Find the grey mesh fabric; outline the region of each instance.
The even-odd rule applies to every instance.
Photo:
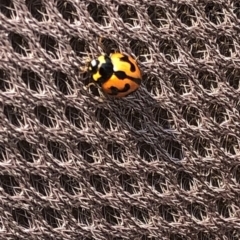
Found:
[[[0,0],[0,101],[1,105],[0,126],[0,239],[34,239],[119,240],[123,239],[144,240],[150,239],[191,240],[240,239],[240,94],[239,90],[240,70],[240,2],[236,0],[117,0],[94,0],[90,1],[70,0]],[[127,53],[137,59],[143,74],[143,82],[139,90],[125,99],[104,99],[97,88],[86,88],[90,76],[83,70],[89,60],[111,50]]]

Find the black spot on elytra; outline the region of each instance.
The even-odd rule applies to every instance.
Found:
[[[130,78],[132,81],[139,85],[141,84],[141,79],[137,78]]]
[[[118,93],[122,93],[126,92],[130,89],[130,85],[129,84],[125,84],[124,88],[121,90],[113,86],[110,87],[111,93],[108,94],[112,95],[117,95]]]
[[[99,70],[100,75],[104,78],[107,77],[111,76],[113,73],[113,65],[109,63],[105,63],[104,65],[103,63]]]
[[[128,56],[125,55],[119,59],[122,61],[124,61],[129,63],[130,65],[130,70],[131,72],[135,72],[136,70],[135,65],[129,60]]]
[[[117,76],[118,79],[122,79],[122,80],[126,78],[127,78],[127,76],[125,72],[123,71],[117,71],[113,73]]]
[[[126,75],[126,73],[122,71],[118,71],[113,73],[116,75],[118,79],[123,80],[126,78],[127,78],[139,85],[141,84],[141,79],[137,78],[134,78],[130,76]]]
[[[110,86],[111,93],[108,94],[110,95],[117,95],[119,91],[119,89],[113,86],[111,88]]]

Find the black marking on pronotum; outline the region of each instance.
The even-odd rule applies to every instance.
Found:
[[[102,63],[102,64],[99,69],[99,71],[100,75],[104,78],[107,78],[105,77],[113,74],[113,65],[110,58],[106,55],[104,55],[105,63]]]
[[[118,93],[122,93],[126,92],[130,89],[130,85],[128,83],[126,84],[125,84],[124,88],[121,90],[113,86],[110,87],[111,93],[108,94],[110,95],[117,95]]]
[[[130,65],[130,70],[131,72],[135,72],[136,70],[136,68],[134,64],[130,61],[128,56],[125,55],[119,59],[122,61],[124,61],[129,63]]]
[[[123,71],[117,71],[113,73],[119,78],[117,79],[123,80],[127,78],[140,85],[141,81],[142,80],[138,78],[134,78],[130,76],[126,75],[127,74]]]
[[[99,69],[99,72],[101,76],[98,80],[97,83],[101,86],[104,82],[108,81],[111,76],[112,76],[113,72],[113,65],[110,58],[106,55],[104,56],[105,60],[105,64],[104,62]]]

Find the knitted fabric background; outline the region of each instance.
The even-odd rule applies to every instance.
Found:
[[[151,239],[190,240],[240,239],[240,88],[240,0],[94,0],[0,0],[0,213],[0,239],[34,239],[120,240],[124,239],[143,240]],[[111,50],[123,52],[136,57],[143,74],[143,82],[139,90],[126,98],[113,100],[102,98],[96,88],[86,88],[90,76],[82,70],[89,59]]]

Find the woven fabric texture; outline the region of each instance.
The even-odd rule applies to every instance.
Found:
[[[240,71],[240,5],[239,0],[83,0],[0,0],[0,222],[0,239],[34,239],[119,240],[123,239],[144,240],[150,239],[191,240],[240,239],[240,93],[239,89]],[[120,99],[103,98],[96,87],[86,88],[90,76],[83,70],[89,60],[111,50],[127,53],[136,58],[143,73],[143,82],[139,90],[126,98]]]

